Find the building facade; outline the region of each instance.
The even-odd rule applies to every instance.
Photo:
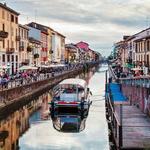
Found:
[[[18,25],[18,19],[19,13],[10,8],[5,4],[0,3],[0,65],[4,67],[9,74],[13,74],[13,73],[17,72],[19,65],[19,60],[18,56],[19,48],[19,42],[17,39],[19,26]]]
[[[52,53],[53,51],[52,56],[52,62],[57,63],[64,63],[65,61],[65,36],[61,34],[56,31],[53,31],[52,34]]]
[[[25,65],[29,65],[29,58],[27,48],[28,50],[28,43],[29,45],[28,41],[29,43],[28,39],[29,41],[28,37],[29,29],[27,26],[19,24],[19,34],[16,38],[19,42],[19,66]]]
[[[41,49],[42,47],[41,42],[35,39],[30,37],[29,40],[29,44],[28,48],[32,49],[30,51],[29,53],[28,51],[29,65],[32,66],[41,66]]]

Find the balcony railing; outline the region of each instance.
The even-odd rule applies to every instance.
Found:
[[[15,48],[7,48],[6,51],[7,54],[11,54],[15,52]]]
[[[0,31],[0,38],[7,38],[8,36],[8,32],[2,31]]]
[[[24,51],[24,46],[20,46],[19,49],[19,51]]]
[[[16,36],[16,41],[20,41],[21,39],[21,37],[20,36]]]

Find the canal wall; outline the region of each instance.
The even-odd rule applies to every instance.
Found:
[[[135,86],[124,84],[121,85],[122,89],[122,90],[125,96],[128,97],[129,101],[131,105],[135,105],[144,113],[148,114],[150,117],[150,95],[149,95],[150,93],[150,89],[145,87],[137,86]]]
[[[44,80],[31,83],[26,85],[20,86],[13,88],[0,91],[0,96],[2,100],[3,103],[1,103],[0,108],[0,120],[6,117],[11,113],[12,113],[19,108],[20,108],[28,103],[37,97],[41,95],[46,91],[50,90],[53,86],[57,84],[61,81],[67,78],[74,77],[79,74],[88,70],[88,69],[98,65],[98,63],[94,63],[96,64],[89,64],[82,68],[77,68],[74,70],[63,73],[60,75]]]
[[[113,70],[111,66],[109,66],[109,79],[110,77],[112,81],[117,82],[121,84],[121,88],[124,94],[128,99],[130,103],[130,105],[134,105],[138,107],[143,113],[145,113],[150,116],[150,77],[148,76],[131,77],[129,78],[117,78],[117,76],[115,75]]]

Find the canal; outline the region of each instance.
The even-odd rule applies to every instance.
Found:
[[[53,128],[52,119],[47,115],[49,108],[48,102],[52,99],[51,91],[45,93],[41,96],[32,101],[31,103],[18,110],[12,114],[6,119],[0,122],[0,127],[1,135],[4,135],[0,139],[0,149],[7,150],[12,150],[17,148],[21,150],[100,150],[109,150],[108,134],[108,130],[107,123],[105,117],[105,103],[104,99],[105,89],[105,71],[107,68],[107,66],[102,66],[98,68],[92,68],[88,73],[79,75],[79,77],[85,79],[88,83],[90,89],[92,93],[91,100],[92,100],[92,104],[90,108],[88,116],[85,122],[85,128],[83,131],[75,133],[69,133],[59,132]]]

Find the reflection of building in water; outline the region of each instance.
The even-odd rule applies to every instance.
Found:
[[[51,100],[52,99],[52,95],[50,94],[46,94],[48,93],[44,94],[41,96],[42,102],[44,105],[41,105],[40,113],[41,115],[42,120],[43,119],[47,119],[49,116],[49,109],[50,105],[48,104]]]
[[[15,150],[17,148],[19,136],[23,134],[26,131],[29,126],[28,117],[29,119],[29,113],[27,107],[28,106],[26,106],[21,109],[17,111],[12,114],[6,119],[1,121],[0,124],[0,132],[7,131],[8,131],[8,136],[6,139],[2,139],[4,140],[0,143],[1,145],[1,149],[4,150]]]
[[[81,73],[81,74],[77,76],[80,78],[86,80],[87,84],[89,84],[89,81],[93,75],[95,73],[96,69],[94,66],[92,69],[91,67],[89,71],[85,73]]]
[[[53,127],[58,131],[63,132],[80,132],[84,130],[85,128],[86,117],[82,118],[81,117],[80,115],[74,115],[68,114],[70,115],[59,115],[52,119],[53,123]]]
[[[35,111],[42,105],[42,101],[41,101],[43,97],[42,96],[37,99],[39,100],[35,100],[31,102],[22,108],[18,110],[10,115],[4,120],[0,121],[0,135],[5,135],[3,134],[6,130],[8,133],[9,134],[5,137],[6,136],[0,136],[0,150],[16,150],[18,148],[18,144],[19,138],[29,127],[29,118],[31,114]]]

